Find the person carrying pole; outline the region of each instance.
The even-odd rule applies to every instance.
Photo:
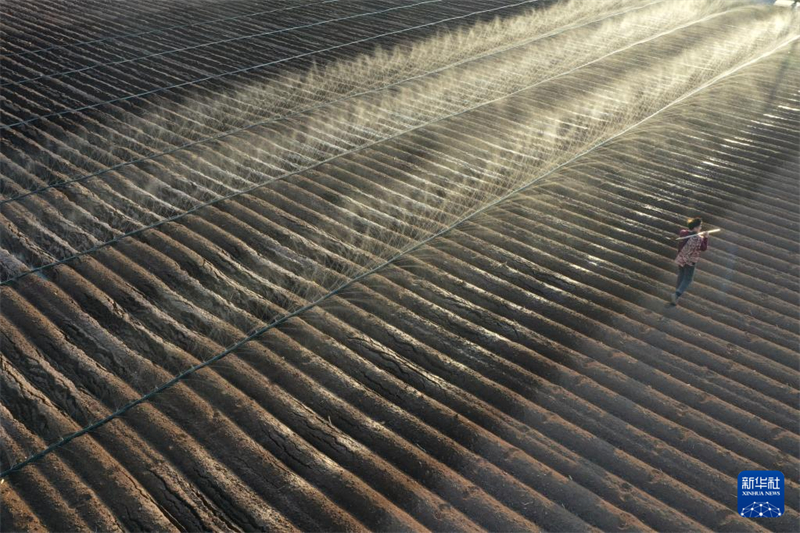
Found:
[[[702,219],[699,217],[692,217],[687,220],[687,229],[680,229],[679,236],[678,253],[675,261],[678,266],[678,275],[676,289],[671,298],[671,305],[677,305],[680,297],[686,290],[692,281],[694,276],[696,265],[700,257],[700,253],[708,249],[708,232],[701,232],[702,226]]]

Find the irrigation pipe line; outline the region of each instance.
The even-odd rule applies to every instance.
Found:
[[[228,43],[311,28],[327,24],[367,17],[433,3],[439,3],[444,0],[423,0],[415,3],[392,7],[380,10],[337,18],[286,28],[253,34],[228,38],[164,51],[122,60],[96,64],[76,69],[50,74],[45,74],[31,78],[0,84],[0,88],[19,85],[44,79],[54,79],[91,70],[96,68],[108,66],[115,66],[128,63],[197,49],[224,43]]]
[[[165,151],[151,154],[143,157],[117,164],[89,174],[69,178],[0,201],[0,206],[23,199],[30,196],[42,193],[50,189],[61,189],[73,183],[84,181],[124,167],[159,158],[203,143],[216,141],[226,137],[264,125],[293,118],[308,112],[394,87],[404,83],[442,72],[470,62],[488,58],[518,48],[526,46],[536,41],[552,37],[559,34],[586,26],[617,16],[665,2],[667,0],[657,0],[645,5],[620,11],[580,24],[575,24],[557,29],[542,35],[499,49],[465,59],[425,73],[407,78],[373,89],[317,104],[286,115],[274,117],[245,126],[228,130],[220,134],[190,142]]]
[[[327,52],[381,38],[469,17],[475,15],[487,13],[538,2],[540,0],[525,0],[520,2],[443,19],[415,26],[349,42],[269,62],[242,68],[227,72],[208,76],[127,96],[74,108],[37,116],[13,123],[0,126],[0,131],[6,130],[41,120],[96,108],[104,105],[133,99],[174,89],[198,84],[207,81],[217,79],[287,62],[293,60]]]
[[[0,59],[12,58],[51,51],[61,49],[65,49],[87,45],[142,36],[176,29],[200,26],[220,22],[224,22],[279,12],[288,11],[308,7],[313,7],[325,4],[350,0],[323,0],[325,1],[262,11],[221,18],[211,19],[204,21],[174,25],[161,28],[138,32],[114,35],[87,41],[81,41],[65,45],[56,45],[48,47],[9,54],[0,56]]]
[[[183,212],[122,234],[114,238],[64,258],[26,271],[0,282],[0,287],[11,283],[32,274],[38,273],[50,268],[64,264],[80,257],[94,253],[101,249],[144,232],[181,219],[190,215],[202,209],[230,199],[245,195],[279,180],[283,180],[310,170],[318,168],[339,158],[356,153],[374,146],[400,137],[409,133],[448,119],[462,115],[513,96],[550,81],[570,74],[587,66],[634,47],[682,29],[731,12],[727,11],[710,15],[700,19],[636,42],[557,75],[540,81],[498,98],[484,102],[452,114],[438,118],[400,132],[396,134],[338,154],[302,169],[285,174],[243,190],[202,203]]]
[[[715,233],[721,231],[721,229],[714,229],[706,231],[705,231],[695,234],[677,238],[674,240],[682,240],[691,238],[695,236],[703,236],[707,235],[711,233]]]
[[[155,389],[103,418],[65,437],[21,462],[0,473],[1,479],[46,456],[67,443],[117,418],[133,408],[178,383],[194,373],[218,361],[257,337],[338,295],[367,277],[394,263],[403,257],[421,248],[433,240],[450,232],[462,224],[512,197],[528,189],[543,179],[572,162],[622,136],[643,123],[659,115],[666,110],[686,100],[725,78],[767,57],[800,38],[796,36],[751,60],[727,70],[632,125],[596,144],[527,183],[507,193],[463,217],[404,251],[399,252],[382,263],[356,276],[349,281],[319,298],[253,332],[215,356],[187,369]]]

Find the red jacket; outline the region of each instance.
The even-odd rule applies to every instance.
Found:
[[[682,267],[686,265],[695,265],[699,259],[700,252],[705,251],[708,245],[708,240],[707,236],[703,236],[698,244],[695,236],[695,232],[687,229],[682,229],[679,234],[680,237],[690,237],[687,239],[681,239],[678,244],[678,253],[675,262]],[[691,240],[692,244],[689,248],[685,248]]]
[[[708,244],[708,237],[704,236],[700,247],[700,251],[706,251]],[[692,230],[682,229],[679,233],[679,237],[686,237],[694,233]],[[681,239],[678,244],[678,251],[680,252],[688,241],[688,239]]]

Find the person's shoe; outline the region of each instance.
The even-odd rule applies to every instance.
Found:
[[[677,306],[679,297],[676,293],[673,293],[671,297],[670,303],[674,306]]]

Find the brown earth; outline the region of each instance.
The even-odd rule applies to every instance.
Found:
[[[182,381],[2,478],[2,531],[222,530],[787,531],[800,530],[798,443],[800,218],[800,48],[792,46],[775,53],[476,216],[248,342]],[[63,144],[85,126],[101,139],[104,127],[161,101],[113,102],[51,118],[36,117],[198,77],[203,55],[184,54],[157,65],[135,65],[162,73],[144,81],[121,69],[49,78],[34,94],[28,84],[5,87],[3,161],[0,345],[2,471],[146,395],[193,365],[208,361],[326,288],[320,279],[345,281],[348,273],[412,242],[413,219],[405,215],[430,194],[425,176],[458,172],[485,157],[521,113],[557,104],[568,92],[606,87],[604,73],[628,71],[690,45],[707,30],[693,29],[586,69],[591,82],[572,76],[357,151],[131,236],[120,237],[121,229],[149,225],[243,186],[200,170],[210,151],[182,151],[58,188],[38,190],[58,180],[173,146],[141,139],[141,150],[94,162],[77,153],[59,172],[41,173],[15,164],[49,136]],[[16,5],[12,22],[27,38],[6,39],[6,54],[72,45],[71,63],[55,66],[55,50],[4,58],[11,81],[83,68],[96,58],[132,57],[141,46],[155,54],[171,41],[161,34],[79,46],[78,41],[190,23],[177,9],[130,21],[106,5],[69,31],[70,16],[42,3],[52,22]],[[233,46],[214,49],[229,70],[288,54],[477,11],[503,2],[441,2],[373,16],[364,24],[336,23],[317,33],[270,37],[248,54]],[[700,213],[716,233],[679,308],[666,305],[674,283],[674,235],[685,216]],[[768,521],[743,518],[736,512],[737,476],[741,470],[780,470],[786,475],[786,514]],[[341,12],[314,6],[272,21],[276,28],[397,5],[342,1]],[[240,1],[220,5],[195,3],[197,21],[251,13],[264,3]],[[754,86],[770,89],[742,100],[735,96]],[[201,43],[209,37],[186,30],[185,43]],[[357,44],[338,53],[354,56],[373,45]],[[210,136],[219,132],[208,124],[192,135]],[[189,94],[179,89],[162,98],[178,101]],[[238,137],[227,142],[237,149],[254,138]],[[214,92],[227,78],[197,88]],[[748,24],[733,14],[725,24]],[[406,36],[421,40],[432,28]]]

